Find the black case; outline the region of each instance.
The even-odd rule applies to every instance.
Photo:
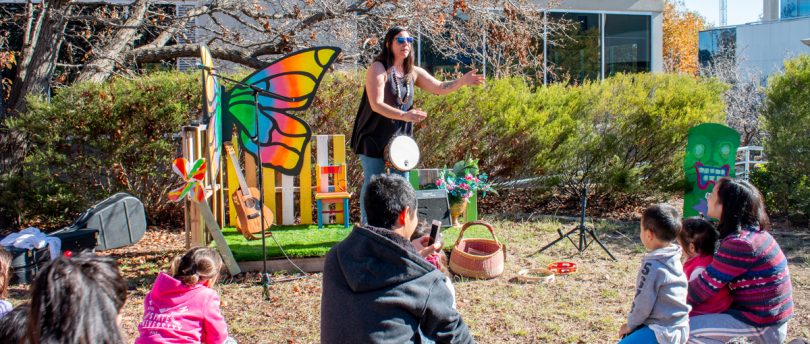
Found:
[[[142,202],[135,197],[127,193],[117,193],[85,211],[72,225],[52,233],[59,234],[90,228],[98,230],[98,235],[96,249],[101,250],[113,249],[127,246],[137,243],[143,236],[147,228],[146,215]]]
[[[45,247],[40,249],[25,249],[5,246],[2,248],[11,253],[13,258],[11,264],[10,284],[26,284],[31,283],[36,275],[42,267],[50,261],[50,254],[49,247]]]
[[[80,229],[76,230],[56,233],[49,235],[61,239],[61,252],[70,251],[77,253],[86,250],[91,250],[95,249],[98,243],[97,239],[99,231],[96,229]]]

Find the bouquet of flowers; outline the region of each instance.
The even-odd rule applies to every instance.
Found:
[[[488,181],[488,175],[484,173],[479,174],[478,159],[468,159],[457,162],[452,169],[444,168],[435,183],[437,188],[448,190],[448,197],[451,204],[465,202],[473,195],[478,192],[481,192],[484,198],[488,192],[498,194]]]

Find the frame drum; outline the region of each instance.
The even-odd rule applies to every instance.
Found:
[[[385,154],[386,164],[390,167],[402,172],[405,172],[415,168],[419,161],[420,157],[419,147],[414,139],[405,135],[394,136],[385,149]]]

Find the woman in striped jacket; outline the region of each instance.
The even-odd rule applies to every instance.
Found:
[[[787,333],[787,323],[793,312],[792,288],[786,258],[778,244],[769,232],[769,222],[760,192],[748,182],[722,178],[717,182],[709,199],[708,216],[719,219],[720,244],[713,261],[699,277],[689,282],[688,303],[698,305],[707,300],[724,288],[728,287],[733,301],[730,308],[723,313],[698,316],[690,319],[690,343],[724,343],[735,338],[744,337],[754,343],[783,343]]]

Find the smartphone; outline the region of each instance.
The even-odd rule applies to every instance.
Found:
[[[441,225],[441,221],[436,220],[432,220],[429,244],[429,245],[433,245],[435,242],[439,229]]]

